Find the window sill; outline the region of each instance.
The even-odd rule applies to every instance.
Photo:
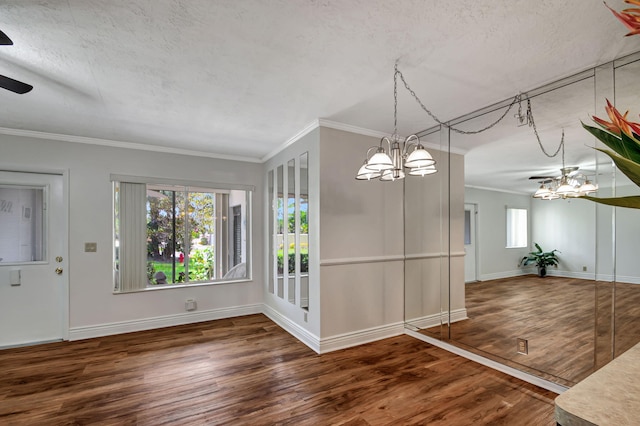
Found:
[[[249,278],[243,278],[245,279],[224,280],[207,282],[203,282],[186,284],[177,284],[155,285],[136,290],[120,291],[113,291],[114,296],[115,295],[137,293],[143,292],[164,290],[173,289],[178,289],[210,286],[230,284],[243,283],[248,282],[252,282],[253,280]]]

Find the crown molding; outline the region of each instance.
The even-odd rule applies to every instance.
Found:
[[[255,163],[263,162],[258,158],[220,154],[193,150],[153,145],[113,140],[53,133],[35,131],[0,127],[0,134],[60,141],[66,142],[87,144],[139,150],[191,156],[205,157],[217,159]]]
[[[346,124],[323,119],[318,120],[320,126],[367,136],[370,136],[378,138],[389,137],[390,135],[386,133]],[[421,141],[424,146],[438,151],[447,152],[447,150],[437,144]],[[464,155],[469,151],[453,147],[448,152],[461,155]]]
[[[378,138],[389,136],[387,133],[382,132],[351,125],[333,121],[324,119],[319,119],[318,121],[320,126],[333,129],[340,130],[352,133],[366,136],[370,136]]]
[[[512,194],[519,195],[523,195],[530,196],[533,191],[525,192],[527,191],[519,191],[503,189],[487,187],[471,185],[466,185],[463,187],[467,188],[481,190],[496,192]]]
[[[278,154],[289,146],[296,142],[317,128],[320,127],[319,120],[314,120],[297,133],[282,144],[277,148],[261,158],[260,162],[264,163]]]
[[[53,133],[19,129],[0,127],[0,134],[41,139],[112,147],[190,156],[204,157],[216,159],[255,163],[264,163],[317,128],[324,127],[372,137],[381,138],[390,135],[382,132],[324,119],[317,119],[310,123],[297,133],[271,152],[261,158],[220,154],[209,152],[170,147],[89,137]],[[441,146],[427,142],[422,142],[424,146],[444,152]],[[464,155],[468,151],[451,147],[450,152],[456,154]]]

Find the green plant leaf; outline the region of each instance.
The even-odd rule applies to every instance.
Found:
[[[582,123],[583,127],[599,140],[610,148],[619,155],[625,158],[633,161],[640,164],[640,144],[635,140],[622,133],[621,137],[596,127],[586,125]]]
[[[619,169],[622,172],[634,183],[638,186],[640,186],[640,164],[629,159],[622,157],[611,151],[598,148],[594,148],[606,154],[613,160],[615,164]]]
[[[631,208],[640,209],[640,196],[613,197],[609,198],[603,198],[584,196],[580,197],[597,203],[614,206]]]

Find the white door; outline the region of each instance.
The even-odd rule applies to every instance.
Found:
[[[476,247],[476,222],[477,212],[475,204],[465,204],[465,223],[464,238],[465,258],[464,262],[465,268],[465,282],[472,282],[477,281],[477,265],[476,258],[477,260]]]
[[[68,289],[66,249],[67,245],[66,204],[64,200],[64,181],[62,176],[49,174],[6,172],[0,171],[0,348],[65,339],[68,332]]]

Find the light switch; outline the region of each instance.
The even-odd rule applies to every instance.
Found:
[[[85,242],[84,252],[97,252],[97,243],[95,242]]]
[[[21,270],[13,270],[11,271],[10,272],[10,285],[13,286],[20,286],[21,284]]]

